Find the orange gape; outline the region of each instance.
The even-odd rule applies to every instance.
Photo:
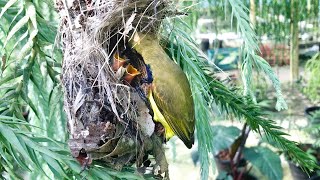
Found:
[[[113,57],[112,68],[115,72],[116,71],[121,67],[124,66],[124,65],[127,61],[119,56],[120,55],[116,52]]]
[[[125,81],[129,84],[130,84],[134,77],[140,74],[141,74],[138,70],[131,65],[129,64],[126,68],[126,73],[123,78],[124,78]]]
[[[112,66],[113,71],[117,72],[120,68],[124,68],[125,70],[124,74],[121,74],[122,77],[121,77],[125,82],[125,84],[130,85],[132,81],[136,76],[141,74],[137,69],[130,64],[126,65],[126,63],[129,61],[124,58],[120,57],[119,53],[117,52],[115,52],[113,57]]]

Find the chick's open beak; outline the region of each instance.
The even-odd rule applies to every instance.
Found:
[[[136,76],[140,74],[141,74],[138,70],[131,65],[129,64],[126,69],[126,75],[125,73],[124,79],[129,85],[134,78]]]
[[[121,67],[125,65],[124,64],[128,61],[125,59],[120,57],[118,53],[116,52],[113,57],[112,68],[115,72],[116,71]]]

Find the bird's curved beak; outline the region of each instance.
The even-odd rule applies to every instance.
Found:
[[[117,51],[113,56],[112,68],[115,72],[116,71],[126,63],[128,61],[125,59],[120,57]]]
[[[138,70],[131,65],[129,64],[126,69],[126,75],[125,73],[124,79],[129,85],[134,78],[136,76],[140,74],[141,74]]]

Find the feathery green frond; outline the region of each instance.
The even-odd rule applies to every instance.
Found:
[[[264,117],[262,110],[253,102],[250,96],[241,96],[236,88],[230,88],[214,78],[214,65],[210,64],[207,60],[197,48],[194,41],[184,32],[182,31],[184,24],[179,23],[180,19],[174,19],[174,28],[170,28],[170,23],[164,25],[164,32],[169,39],[164,39],[168,41],[163,47],[167,48],[167,53],[171,56],[173,60],[177,62],[186,73],[190,83],[195,103],[196,115],[196,123],[197,135],[199,146],[199,151],[202,174],[201,178],[208,179],[208,165],[211,161],[208,161],[209,154],[214,153],[213,142],[212,143],[213,131],[209,128],[212,114],[208,113],[212,111],[211,103],[214,103],[220,106],[221,110],[234,114],[239,120],[243,118],[253,131],[260,134],[265,133],[267,137],[276,141],[282,149],[288,152],[289,156],[306,169],[311,170],[317,168],[317,164],[304,152],[298,148],[296,143],[285,138],[287,135],[280,126],[277,126],[275,122]],[[276,78],[273,82],[279,83]],[[259,63],[260,67],[261,66],[266,64]]]
[[[210,161],[210,154],[214,151],[212,138],[213,136],[213,132],[210,124],[212,117],[210,106],[210,102],[211,96],[207,90],[206,86],[208,83],[206,79],[202,69],[200,65],[198,56],[202,54],[188,34],[181,29],[177,28],[171,28],[172,22],[165,23],[163,28],[164,30],[163,32],[168,39],[164,39],[169,43],[166,45],[166,49],[171,58],[178,63],[186,74],[189,80],[191,86],[192,94],[194,101],[195,108],[196,126],[196,134],[198,141],[198,148],[202,151],[198,154],[200,155],[201,171],[201,177],[207,180],[209,172],[209,167],[212,161]],[[180,23],[180,25],[185,26],[180,19],[175,19],[175,23]]]
[[[287,104],[286,104],[282,95],[280,84],[278,79],[272,69],[270,65],[261,57],[256,55],[257,51],[259,51],[258,40],[257,42],[257,37],[251,25],[248,13],[249,13],[247,7],[241,1],[233,0],[228,0],[231,7],[233,16],[237,19],[237,30],[241,35],[242,40],[243,38],[243,48],[242,55],[243,59],[242,66],[242,77],[244,84],[244,94],[249,95],[253,97],[251,90],[250,91],[252,82],[251,80],[252,74],[252,68],[255,64],[259,71],[262,71],[268,76],[276,90],[276,94],[278,99],[276,106],[276,110],[287,109]]]
[[[68,138],[65,114],[63,108],[63,94],[59,77],[61,70],[62,55],[58,50],[54,49],[54,43],[57,32],[58,18],[53,7],[52,1],[40,1],[16,0],[6,1],[0,0],[1,13],[0,44],[0,55],[1,59],[0,74],[1,77],[0,82],[0,141],[0,174],[6,178],[21,179],[81,179],[85,178],[92,179],[103,179],[107,178],[112,179],[118,178],[135,179],[145,179],[141,175],[135,174],[133,168],[126,168],[125,172],[121,172],[97,165],[92,165],[89,170],[83,172],[78,162],[71,156],[70,151],[66,143]]]
[[[255,30],[250,23],[249,13],[249,9],[247,7],[247,2],[235,0],[221,0],[217,1],[211,0],[205,0],[195,3],[194,1],[192,5],[189,1],[181,3],[187,7],[193,7],[189,9],[190,15],[186,18],[184,20],[191,23],[192,27],[196,27],[197,21],[200,17],[212,19],[215,23],[213,28],[210,30],[218,34],[226,29],[233,31],[233,27],[235,27],[236,31],[240,36],[243,41],[240,54],[242,78],[244,89],[244,95],[250,95],[254,100],[255,98],[254,94],[252,91],[253,88],[252,83],[252,76],[255,70],[264,72],[265,76],[269,78],[274,87],[276,91],[277,98],[276,109],[279,110],[283,109],[287,109],[287,105],[283,97],[280,86],[279,81],[272,69],[265,60],[256,54],[260,52],[258,38],[255,32]],[[229,27],[226,27],[225,23],[226,19],[230,19]],[[274,1],[270,2],[274,4]],[[264,32],[270,32],[269,30]]]
[[[297,143],[289,140],[284,137],[289,135],[284,133],[282,127],[278,126],[275,122],[264,117],[264,115],[260,108],[248,97],[244,98],[243,96],[239,95],[235,89],[231,90],[229,89],[220,82],[216,80],[212,80],[210,84],[210,91],[216,103],[221,106],[221,108],[236,115],[240,119],[244,119],[253,131],[260,134],[264,132],[268,138],[272,139],[278,143],[279,147],[286,151],[293,160],[302,166],[306,169],[311,170],[317,168],[317,164],[307,154],[297,147]],[[208,77],[209,79],[213,78]]]

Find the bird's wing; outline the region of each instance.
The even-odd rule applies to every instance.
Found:
[[[192,98],[190,97],[186,97],[184,92],[179,87],[174,90],[174,89],[170,92],[160,91],[162,90],[158,89],[165,86],[155,86],[153,92],[153,96],[156,103],[160,111],[169,125],[177,136],[183,141],[188,148],[191,148],[194,141],[193,135],[194,129],[194,113],[192,101],[189,102],[187,98]],[[172,101],[179,102],[178,106]],[[188,107],[184,109],[179,107]],[[183,112],[187,110],[191,112]],[[159,93],[164,92],[166,93]]]

